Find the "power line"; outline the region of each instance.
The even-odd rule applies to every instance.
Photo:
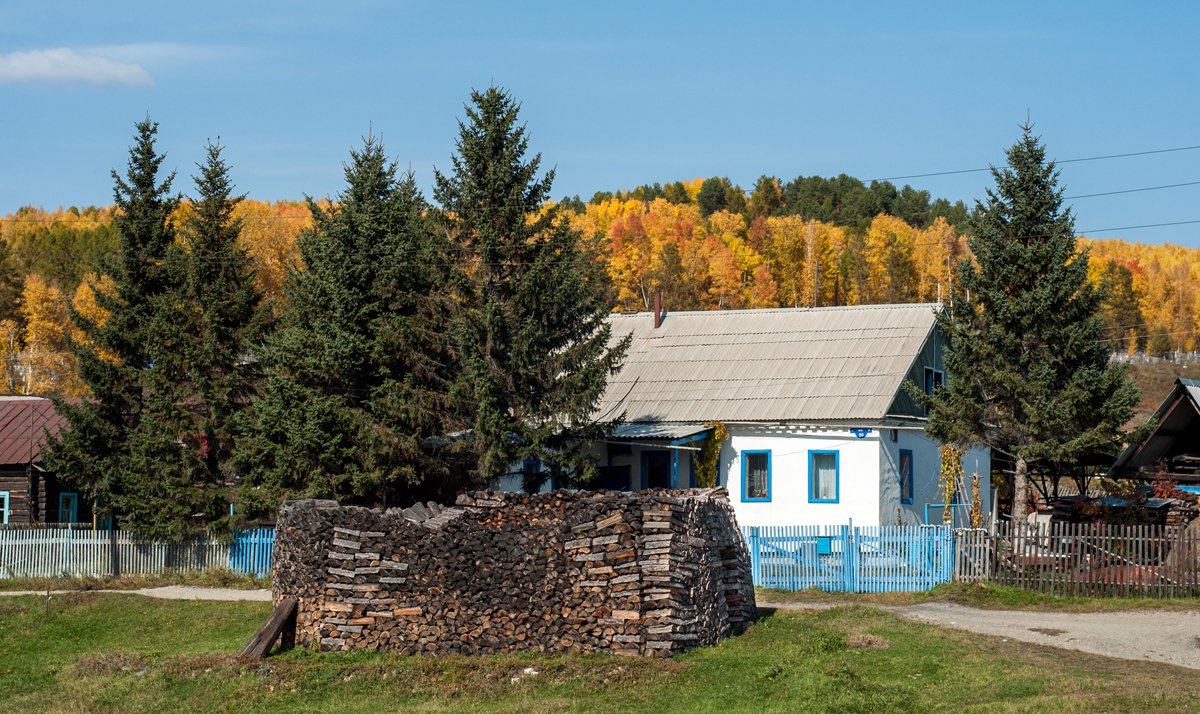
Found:
[[[1086,237],[1086,234],[1104,233],[1122,231],[1150,228],[1176,226],[1183,225],[1200,224],[1200,219],[1188,220],[1148,224],[1094,229],[1089,229],[1078,233],[1077,237]],[[1037,236],[1027,236],[1030,237],[1039,237]]]
[[[1200,185],[1200,181],[1189,182],[1172,184],[1137,188],[1112,191],[1071,196],[1067,196],[1062,200],[1069,200],[1125,194],[1166,189],[1189,186]]]
[[[1054,164],[1063,164],[1142,156],[1194,150],[1200,149],[1200,145],[1192,145],[1171,148],[1077,158],[1053,161]],[[871,179],[863,183],[869,183],[879,181],[891,181],[903,179],[932,177],[992,171],[992,165],[988,167],[912,174]]]

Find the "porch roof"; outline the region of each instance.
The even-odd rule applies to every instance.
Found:
[[[678,440],[692,440],[688,437],[695,437],[710,431],[713,427],[705,425],[655,422],[651,423],[644,422],[622,424],[614,430],[613,438],[620,440],[640,440],[644,439],[677,441]]]

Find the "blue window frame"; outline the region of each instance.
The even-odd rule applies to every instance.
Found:
[[[809,503],[838,503],[840,496],[840,475],[839,452],[835,450],[809,450]]]
[[[5,524],[9,524],[10,512],[10,493],[7,491],[0,491],[0,523]]]
[[[59,516],[58,521],[64,523],[75,523],[78,519],[78,492],[61,492],[59,495]]]
[[[741,454],[742,484],[742,502],[771,502],[771,450],[743,450]]]
[[[899,449],[898,471],[900,491],[900,499],[902,504],[913,504],[913,476],[914,472],[913,457],[913,451],[906,449]]]

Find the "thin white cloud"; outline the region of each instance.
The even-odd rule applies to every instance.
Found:
[[[214,45],[193,45],[169,42],[147,42],[115,45],[102,45],[79,48],[81,53],[109,59],[151,65],[183,61],[214,61],[226,59],[236,56],[239,52],[238,48]]]
[[[12,53],[0,55],[0,83],[73,83],[135,85],[152,85],[152,78],[140,64],[91,53],[81,53],[69,48],[55,48]]]

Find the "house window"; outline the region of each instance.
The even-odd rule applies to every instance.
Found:
[[[66,523],[73,523],[78,521],[78,494],[75,492],[62,492],[59,496],[59,522]]]
[[[839,499],[839,455],[837,451],[809,451],[809,501],[815,503],[837,503]]]
[[[771,484],[771,452],[768,450],[742,451],[743,501],[760,501],[765,502],[771,500],[770,488]]]
[[[6,491],[0,491],[0,523],[5,524],[9,524],[10,512],[10,493]]]
[[[928,367],[924,367],[924,392],[930,396],[939,388],[943,385],[944,379],[944,372]]]
[[[899,474],[900,496],[901,503],[910,505],[913,501],[913,454],[911,450],[901,449],[899,452],[899,461],[898,468]]]

